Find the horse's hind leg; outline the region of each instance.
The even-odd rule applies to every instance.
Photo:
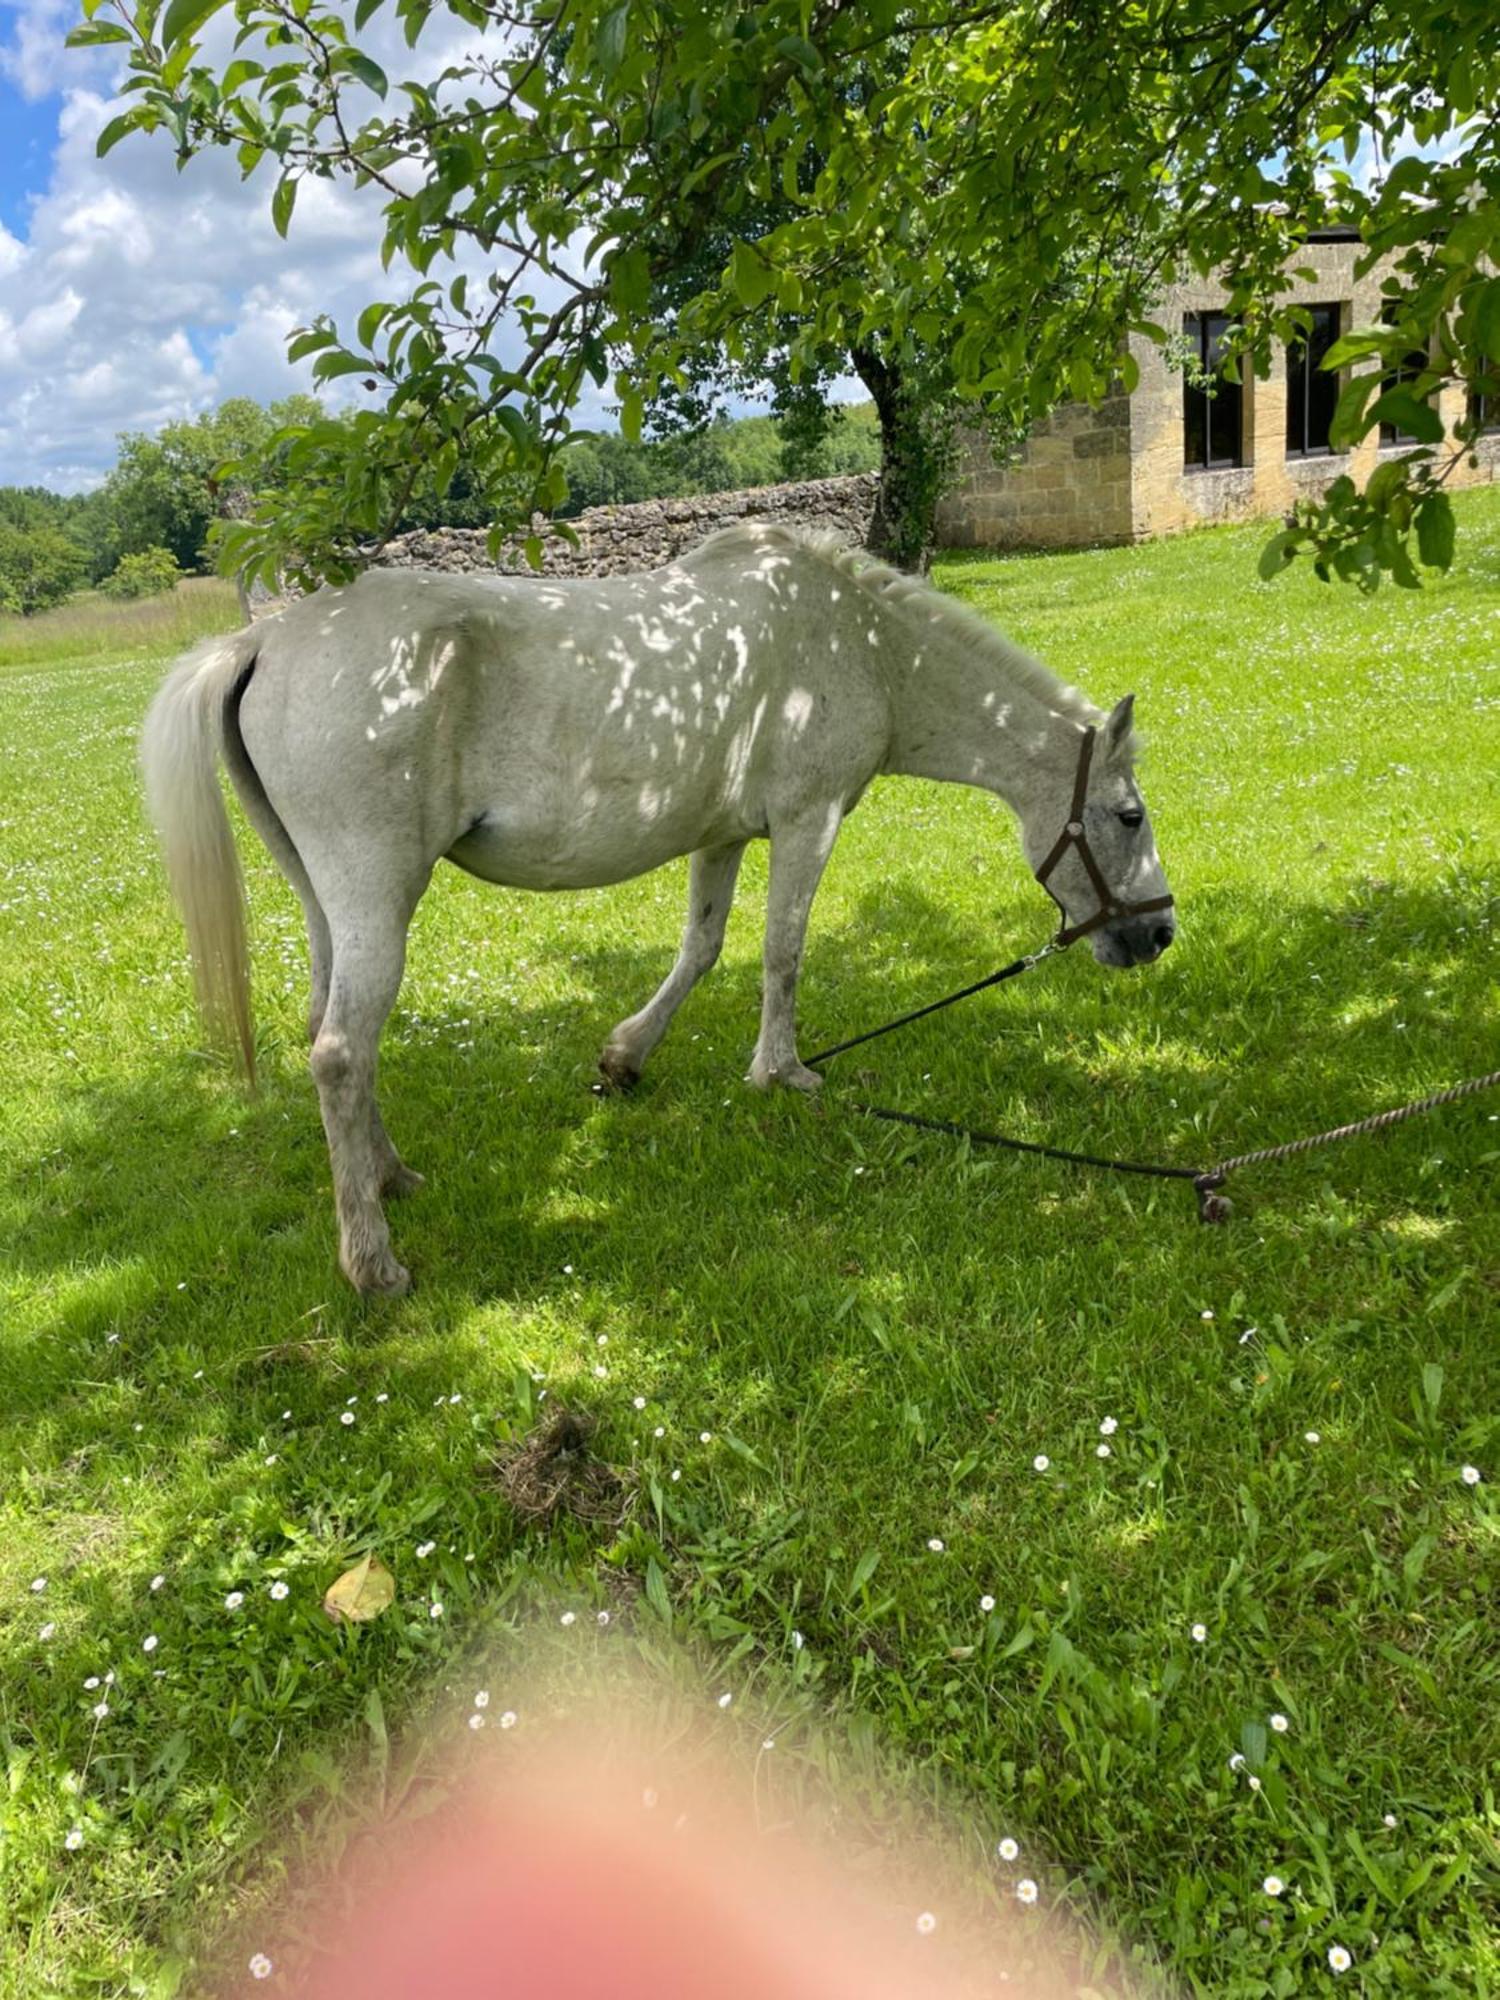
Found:
[[[408,910],[395,906],[383,911],[329,912],[332,958],[328,997],[311,1056],[332,1167],[342,1269],[359,1292],[403,1293],[409,1288],[409,1277],[392,1252],[380,1198],[398,1161],[385,1134],[373,1093],[379,1035],[399,989],[403,968]]]
[[[600,1058],[599,1069],[611,1084],[625,1089],[638,1080],[647,1058],[665,1034],[674,1014],[697,982],[719,958],[745,842],[698,850],[691,855],[688,916],[677,960],[670,973],[645,1007],[613,1028]]]
[[[327,1007],[333,963],[333,947],[327,919],[299,864],[302,881],[294,883],[302,900],[307,924],[311,978],[308,1017],[309,1041],[316,1043]],[[384,1128],[372,1091],[371,1098],[371,1138],[379,1172],[379,1182],[383,1195],[399,1198],[424,1186],[424,1177],[404,1164]]]

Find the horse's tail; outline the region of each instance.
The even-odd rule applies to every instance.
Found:
[[[148,807],[162,842],[170,883],[187,931],[199,1001],[206,1024],[219,1041],[238,1047],[251,1085],[255,1075],[244,882],[217,774],[225,737],[227,711],[254,662],[261,635],[253,628],[202,642],[176,664],[155,697],[144,723],[140,750]]]

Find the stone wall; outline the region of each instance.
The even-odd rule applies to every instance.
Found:
[[[986,439],[977,435],[969,442],[963,471],[937,508],[936,541],[942,547],[1053,547],[1131,539],[1131,412],[1129,399],[1122,394],[1107,399],[1096,411],[1083,404],[1066,404],[1034,427],[1019,452],[1009,462],[997,463]]]
[[[554,575],[608,575],[648,570],[691,550],[718,529],[743,520],[773,521],[836,532],[848,545],[866,545],[875,505],[879,476],[872,473],[743,490],[586,509],[570,523],[580,537],[577,550],[556,536],[543,534],[543,573]],[[530,572],[519,536],[502,548],[498,564],[487,555],[485,531],[444,528],[395,538],[381,554],[381,565],[455,571]]]

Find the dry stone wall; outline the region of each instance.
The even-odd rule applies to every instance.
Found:
[[[571,522],[580,539],[577,550],[556,536],[543,535],[543,573],[554,575],[609,575],[649,570],[691,550],[716,530],[746,520],[770,521],[836,532],[848,545],[867,545],[879,479],[873,473],[741,490],[586,509]],[[498,563],[488,556],[485,531],[443,528],[411,533],[393,540],[380,556],[381,565],[449,571],[530,573],[520,537],[502,547]]]

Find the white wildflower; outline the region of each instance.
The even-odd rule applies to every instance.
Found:
[[[1464,1483],[1471,1486],[1481,1483],[1482,1475],[1480,1469],[1471,1464],[1465,1464],[1461,1470],[1461,1477]]]
[[[1328,1948],[1327,1961],[1331,1970],[1336,1974],[1341,1974],[1350,1968],[1353,1962],[1350,1952],[1342,1945],[1334,1945]]]
[[[987,1593],[982,1595],[979,1601],[980,1608],[982,1613],[988,1614],[994,1611],[996,1604],[996,1600],[993,1595]]]
[[[257,1953],[250,1959],[248,1968],[253,1978],[259,1981],[268,1978],[273,1970],[273,1962],[263,1953]]]
[[[1264,1879],[1263,1886],[1264,1894],[1274,1898],[1283,1895],[1285,1885],[1282,1878],[1271,1873]]]
[[[473,1700],[474,1708],[478,1710],[486,1709],[489,1705],[490,1699],[489,1691],[484,1688],[475,1693]]]
[[[282,1601],[289,1595],[290,1587],[283,1579],[276,1579],[269,1587],[269,1595],[273,1600]]]
[[[916,1917],[916,1928],[919,1933],[925,1935],[931,1934],[936,1929],[937,1919],[931,1911],[924,1911]]]
[[[1030,1878],[1023,1878],[1016,1884],[1015,1893],[1018,1900],[1025,1905],[1034,1905],[1038,1899],[1039,1892],[1036,1882]]]
[[[158,1636],[150,1633],[143,1641],[143,1650],[148,1654],[155,1652],[159,1644]]]
[[[1118,1428],[1117,1418],[1109,1414],[1100,1422],[1099,1429],[1100,1435],[1107,1438],[1115,1434]]]
[[[1033,1460],[1033,1469],[1039,1473],[1044,1473],[1050,1469],[1050,1458],[1045,1454],[1037,1454]]]
[[[1191,1628],[1191,1637],[1193,1641],[1200,1644],[1206,1642],[1208,1635],[1206,1624],[1199,1622],[1193,1624]]]
[[[926,1546],[929,1551],[935,1553],[944,1553],[945,1545],[942,1539],[937,1537],[928,1538]]]
[[[237,1609],[244,1603],[244,1596],[243,1592],[236,1590],[227,1594],[224,1601],[226,1609],[232,1611]]]
[[[1018,1859],[1020,1851],[1019,1843],[1012,1837],[1006,1836],[998,1842],[996,1852],[1000,1859],[1007,1863],[1012,1863]]]
[[[499,1725],[504,1730],[509,1730],[516,1726],[518,1718],[516,1712],[508,1710],[499,1715]]]
[[[65,1848],[70,1851],[75,1851],[82,1847],[84,1839],[83,1830],[79,1827],[75,1826],[70,1829],[65,1837],[64,1844]]]
[[[1282,1713],[1273,1713],[1269,1718],[1269,1723],[1272,1730],[1280,1735],[1287,1732],[1290,1726],[1288,1718]]]

